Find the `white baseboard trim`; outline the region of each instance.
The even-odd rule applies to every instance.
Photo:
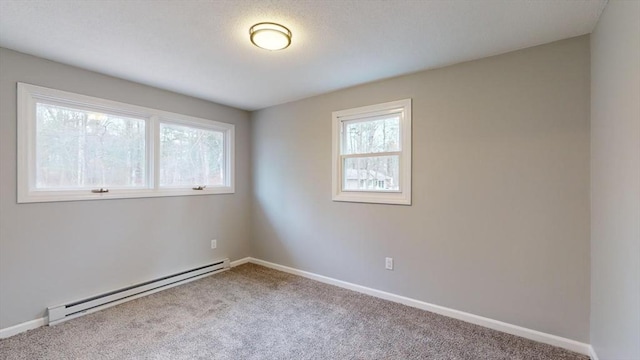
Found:
[[[250,262],[252,258],[250,257],[245,257],[231,262],[230,265],[232,268],[237,266],[245,264]]]
[[[281,265],[254,258],[249,258],[248,262],[300,276],[328,284],[351,290],[398,303],[428,311],[478,325],[506,333],[518,336],[539,342],[559,347],[585,355],[591,355],[593,348],[588,344],[546,333],[503,322],[488,318],[429,303],[347,282],[305,271]]]
[[[9,327],[0,330],[0,339],[2,339],[10,337],[26,331],[38,328],[45,325],[47,322],[47,317],[45,317],[29,321]]]
[[[391,301],[439,314],[478,325],[532,340],[567,349],[581,354],[590,356],[592,360],[598,360],[595,350],[588,344],[503,322],[425,302],[347,282],[305,271],[281,265],[250,257],[246,257],[229,263],[232,268],[247,263],[252,263],[314,280]],[[48,319],[44,317],[5,328],[0,330],[0,340],[14,335],[46,325]]]

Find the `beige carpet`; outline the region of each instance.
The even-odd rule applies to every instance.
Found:
[[[219,274],[145,297],[51,327],[44,327],[0,341],[0,359],[277,359],[561,359],[588,359],[588,357],[460,321],[251,264],[247,264]]]

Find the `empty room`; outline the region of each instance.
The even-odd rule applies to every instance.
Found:
[[[0,0],[0,359],[439,359],[640,360],[640,0],[41,0]]]

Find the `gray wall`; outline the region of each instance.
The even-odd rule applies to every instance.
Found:
[[[591,144],[591,285],[591,343],[601,360],[640,359],[640,37],[640,1],[610,1],[601,17],[591,40],[592,51]]]
[[[44,316],[45,307],[92,295],[211,262],[218,258],[229,257],[233,259],[249,256],[250,176],[250,133],[249,114],[243,111],[117,79],[0,48],[0,329]],[[236,124],[236,194],[224,195],[23,204],[16,204],[16,85],[19,81],[199,117]],[[209,239],[218,238],[218,250],[211,250]]]
[[[588,35],[516,52],[360,86],[265,109],[252,114],[252,149],[254,188],[252,250],[258,258],[584,342],[589,342],[590,251],[589,246],[589,131],[590,63]],[[413,206],[403,206],[331,202],[331,111],[396,100],[413,97]],[[384,256],[395,257],[395,271],[384,270]]]

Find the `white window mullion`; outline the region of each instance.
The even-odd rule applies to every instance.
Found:
[[[383,152],[369,153],[365,153],[349,154],[339,155],[343,158],[360,158],[377,157],[392,156],[397,155],[399,156],[403,153],[400,151],[396,151],[392,152]]]
[[[148,126],[149,132],[148,139],[149,143],[148,148],[148,154],[149,158],[148,162],[148,176],[147,176],[149,188],[154,191],[158,191],[159,177],[160,166],[159,168],[160,149],[159,117],[155,115],[150,117]]]

